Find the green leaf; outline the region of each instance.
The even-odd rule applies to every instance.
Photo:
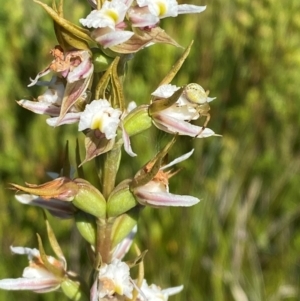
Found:
[[[64,255],[61,248],[60,247],[57,240],[52,228],[46,216],[45,211],[44,213],[44,217],[46,225],[48,237],[50,244],[52,248],[52,249],[58,258],[59,258],[65,262],[66,262]]]
[[[105,198],[107,198],[108,197],[115,186],[115,181],[116,177],[119,167],[121,159],[122,152],[121,150],[122,144],[120,143],[115,143],[112,149],[108,152],[107,152],[100,157],[96,158],[97,169],[99,170],[100,180],[100,181],[102,185],[102,192]]]
[[[75,157],[77,169],[77,174],[79,178],[85,178],[83,168],[81,164],[80,151],[80,149],[78,139],[76,139],[76,144]]]
[[[104,74],[103,74],[98,83],[95,89],[95,99],[99,99],[101,98],[106,99],[106,95],[105,93],[107,89],[111,76],[114,64],[119,61],[119,57],[116,57]]]
[[[114,61],[111,75],[112,89],[112,98],[111,103],[112,107],[116,108],[120,108],[121,111],[124,111],[125,105],[123,90],[123,86],[119,78],[118,71],[117,73],[117,68],[120,58],[121,57],[117,57]]]
[[[173,79],[177,73],[180,69],[188,55],[193,44],[193,41],[191,41],[191,42],[177,62],[173,66],[169,72],[160,83],[158,86],[169,84]]]
[[[47,5],[39,1],[35,0],[33,1],[40,5],[41,5],[52,18],[57,24],[64,28],[67,32],[71,33],[75,36],[89,42],[94,43],[94,40],[90,37],[89,32],[89,31],[82,28],[76,25],[61,17],[57,12]]]
[[[80,38],[79,38],[61,26],[54,22],[54,28],[56,36],[57,39],[60,46],[62,47],[64,51],[70,51],[76,49],[82,50],[86,50],[90,51],[90,49],[88,43],[84,40]]]
[[[66,177],[70,177],[71,171],[71,166],[69,158],[69,146],[68,141],[66,142],[65,151],[63,155],[63,163],[62,174],[59,176]]]

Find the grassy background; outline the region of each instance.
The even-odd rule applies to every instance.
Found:
[[[174,84],[181,85],[196,81],[218,98],[210,104],[212,117],[209,127],[222,134],[223,138],[195,139],[181,137],[170,155],[175,157],[195,147],[194,159],[183,163],[184,170],[171,181],[171,192],[194,195],[202,199],[199,205],[187,209],[175,208],[159,210],[147,208],[142,213],[137,241],[142,249],[149,249],[145,262],[147,279],[164,287],[185,284],[185,289],[181,294],[169,299],[192,301],[260,301],[299,300],[300,255],[300,144],[299,139],[300,117],[300,2],[296,0],[283,1],[269,0],[215,0],[202,2],[195,0],[194,4],[208,4],[207,10],[200,15],[179,17],[162,21],[162,27],[182,45],[187,46],[191,40],[196,40],[191,53],[181,71],[174,80]],[[1,241],[0,278],[19,277],[27,262],[26,258],[11,256],[9,245],[36,247],[35,233],[46,233],[41,213],[38,209],[21,205],[14,200],[13,193],[7,189],[7,183],[41,183],[46,180],[45,171],[59,171],[63,147],[67,139],[75,146],[76,126],[65,126],[54,129],[46,125],[44,116],[38,116],[17,106],[15,100],[39,95],[39,88],[26,88],[31,78],[51,60],[47,52],[56,43],[51,23],[42,9],[28,0],[0,1],[0,44],[2,50],[0,76],[0,235]],[[125,87],[127,99],[140,103],[147,102],[151,93],[181,53],[180,49],[169,46],[155,45],[140,52],[130,63]],[[132,161],[125,154],[123,158],[124,169],[120,172],[120,179],[131,175],[170,137],[152,130],[151,135],[151,149],[147,132],[134,138],[133,147],[140,155]],[[69,260],[69,266],[79,272],[78,260],[84,260],[84,242],[80,240],[71,220],[59,222],[52,218],[52,223]],[[0,291],[0,300],[65,300],[64,296],[58,292],[46,295]],[[65,12],[69,19],[76,20],[86,8],[84,2],[73,0],[71,4],[65,0]],[[93,166],[88,162],[87,169],[92,173]]]

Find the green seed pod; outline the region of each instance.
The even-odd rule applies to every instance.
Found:
[[[94,216],[102,218],[106,216],[106,201],[101,192],[88,182],[88,181],[79,178],[74,180],[77,184],[79,189],[78,192],[74,198],[72,202],[77,208]]]
[[[114,247],[124,239],[131,231],[137,223],[140,211],[143,207],[139,206],[132,209],[126,213],[121,215],[115,220],[113,225],[111,239],[112,243],[112,247]]]
[[[123,122],[124,126],[125,129],[129,136],[132,136],[140,133],[146,130],[151,127],[152,123],[152,120],[148,114],[148,105],[141,105],[143,106],[139,106],[134,109],[125,117]]]
[[[107,216],[110,217],[116,217],[126,212],[134,207],[138,204],[134,196],[129,189],[129,184],[132,180],[126,180],[122,182],[121,182],[111,193],[107,203]]]
[[[61,288],[63,292],[70,300],[75,301],[84,300],[83,296],[84,296],[83,292],[82,292],[80,287],[80,283],[76,281],[72,281],[72,280],[68,278],[61,283]]]
[[[95,218],[91,215],[87,213],[82,211],[78,211],[75,215],[75,220],[78,230],[84,239],[90,244],[94,246],[96,242],[96,223]]]

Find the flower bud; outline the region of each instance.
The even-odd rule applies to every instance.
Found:
[[[74,180],[78,187],[78,192],[75,196],[73,201],[73,205],[85,212],[92,214],[93,216],[100,217],[105,217],[106,215],[106,202],[103,196],[99,190],[97,189],[87,181],[80,178]]]

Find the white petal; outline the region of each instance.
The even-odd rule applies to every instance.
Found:
[[[43,268],[37,266],[33,267],[28,266],[30,267],[26,267],[23,272],[22,277],[30,279],[51,279],[51,278],[55,279],[55,277],[52,273]]]
[[[128,236],[123,239],[116,247],[113,253],[112,258],[116,258],[121,260],[125,255],[128,251],[130,247],[137,232],[137,224],[131,231],[128,235]]]
[[[135,101],[130,101],[128,104],[127,109],[127,113],[131,112],[131,111],[137,107],[137,105]]]
[[[127,154],[131,156],[132,157],[138,156],[137,155],[137,154],[133,152],[132,148],[131,147],[130,138],[122,124],[122,136],[124,144],[124,148]]]
[[[90,78],[93,72],[94,68],[94,67],[91,61],[91,57],[89,52],[87,51],[78,51],[78,53],[81,57],[82,60],[80,64],[74,68],[72,68],[68,74],[67,79],[68,83],[73,83],[81,79],[85,79]],[[73,53],[71,52],[68,54],[70,55]]]
[[[110,27],[114,28],[115,27],[115,23],[113,19],[105,16],[102,12],[101,10],[93,10],[85,19],[83,18],[78,21],[84,26],[90,28],[97,28]]]
[[[198,203],[200,200],[192,196],[186,195],[177,195],[166,192],[149,192],[143,189],[139,188],[135,190],[135,195],[140,203],[144,205],[151,205],[157,207],[175,206],[184,207],[192,206]]]
[[[80,120],[81,112],[76,112],[78,113],[68,113],[61,119],[59,123],[56,122],[59,120],[59,117],[54,117],[46,119],[46,122],[48,125],[53,127],[58,126],[65,124],[72,124],[77,122]]]
[[[168,168],[183,161],[187,159],[193,154],[194,150],[193,148],[191,151],[179,157],[172,161],[168,164],[160,168],[160,170],[163,170]]]
[[[207,97],[207,102],[210,102],[214,100],[215,99],[217,98],[215,97]]]
[[[202,132],[202,127],[196,126],[189,123],[189,122],[178,120],[174,118],[161,114],[155,114],[155,116],[153,116],[153,121],[156,126],[160,129],[169,133],[175,134],[177,133],[180,135],[184,135],[196,138],[204,138],[216,135],[211,129],[207,128],[205,128]]]
[[[101,35],[92,34],[93,38],[100,44],[105,48],[106,48],[121,44],[125,42],[131,38],[134,34],[133,32],[129,31],[114,31]]]
[[[178,14],[184,14],[199,13],[203,12],[206,8],[206,6],[199,6],[193,5],[181,4],[183,5],[178,5]]]
[[[192,120],[197,120],[200,116],[197,110],[195,105],[192,105],[186,101],[185,103],[182,101],[184,97],[180,97],[177,101],[176,103],[160,112],[158,113],[164,116],[168,116],[177,120],[182,121],[186,121],[190,122]]]
[[[172,17],[176,17],[178,14],[178,5],[176,0],[161,0],[157,1],[150,0],[148,3],[149,11],[153,14],[159,16],[159,18]]]
[[[46,102],[39,102],[22,99],[22,100],[16,102],[20,105],[20,106],[33,112],[37,114],[43,114],[53,116],[58,116],[60,112],[60,107],[50,104]]]
[[[90,301],[98,301],[98,279],[96,278],[92,285],[91,289],[90,290]]]
[[[116,135],[116,131],[120,122],[120,117],[122,113],[119,109],[113,109],[110,104],[107,100],[99,99],[101,100],[93,100],[90,104],[86,105],[85,110],[81,114],[79,124],[79,131],[81,131],[89,128],[94,130],[97,129],[101,131],[105,135],[106,139],[113,139]]]
[[[124,295],[129,298],[132,298],[132,294],[133,286],[130,280],[129,268],[127,264],[115,258],[110,264],[103,264],[100,269],[99,273],[100,289],[99,293],[99,297],[102,298],[106,296],[110,296],[115,293],[120,295]]]
[[[174,93],[176,91],[181,88],[174,85],[168,84],[166,85],[162,85],[157,88],[151,95],[158,97],[165,98],[171,97]]]
[[[23,204],[29,204],[36,199],[39,198],[39,197],[35,195],[25,194],[16,194],[15,197],[17,201]]]
[[[51,72],[50,68],[49,67],[44,70],[40,72],[36,75],[35,79],[32,79],[30,78],[31,83],[27,86],[29,87],[34,86],[36,84],[37,84],[39,78],[44,76]]]
[[[147,7],[138,7],[136,6],[128,10],[128,16],[132,25],[132,27],[142,27],[140,28],[146,27],[150,27],[155,26],[158,22],[159,24],[159,18],[151,13],[150,12]]]
[[[144,279],[141,287],[139,291],[138,300],[143,301],[152,300],[150,301],[158,300],[163,301],[167,301],[169,296],[173,295],[180,292],[183,288],[183,285],[175,287],[168,288],[163,290],[158,286],[154,284],[148,285],[145,279]]]
[[[85,18],[87,19],[81,19],[79,20],[82,25],[91,28],[98,28],[109,27],[113,29],[114,29],[116,25],[123,21],[128,8],[124,1],[123,2],[119,0],[115,0],[111,1],[105,1],[105,2],[102,7],[101,10],[94,10]]]
[[[10,290],[31,290],[37,292],[48,292],[57,289],[59,286],[59,282],[56,280],[52,278],[48,279],[47,278],[43,279],[33,279],[18,278],[14,279],[6,279],[0,280],[0,287],[1,289]]]
[[[165,289],[162,290],[162,292],[164,295],[171,296],[178,293],[182,291],[184,287],[182,284],[181,286],[173,287]]]
[[[27,255],[29,260],[33,260],[31,259],[35,257],[40,257],[40,254],[38,250],[34,248],[33,249],[24,247],[15,247],[11,246],[10,248],[13,253],[21,255]]]

